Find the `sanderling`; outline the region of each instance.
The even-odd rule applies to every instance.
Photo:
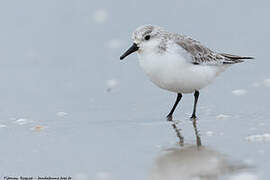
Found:
[[[196,110],[199,94],[199,90],[209,84],[222,72],[229,66],[236,63],[244,62],[245,59],[253,59],[253,57],[247,57],[215,52],[204,46],[199,42],[189,37],[174,33],[168,32],[160,27],[151,25],[144,25],[136,29],[132,36],[134,44],[120,57],[120,61],[130,54],[136,51],[138,52],[139,64],[153,83],[159,87],[177,93],[177,98],[171,110],[167,116],[167,120],[172,120],[172,116],[175,109],[182,97],[183,93],[194,93],[194,101],[193,112],[191,118],[196,118]]]

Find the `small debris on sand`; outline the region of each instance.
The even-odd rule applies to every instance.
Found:
[[[247,90],[241,89],[237,89],[232,91],[233,94],[238,96],[245,95],[247,92]]]
[[[106,91],[109,92],[110,92],[119,85],[119,82],[115,79],[111,79],[107,81],[106,84],[107,88]]]
[[[7,126],[3,124],[0,124],[0,128],[3,128]]]
[[[216,116],[216,119],[221,120],[231,117],[229,115],[221,114],[220,114]]]
[[[30,123],[33,122],[28,119],[24,118],[20,118],[16,120],[15,123],[19,125],[25,125]]]
[[[252,135],[245,138],[247,141],[254,142],[263,142],[270,141],[270,134],[269,133],[266,133],[262,134]]]
[[[212,131],[207,131],[205,134],[208,136],[213,136],[214,134],[214,132]]]
[[[32,128],[30,129],[35,131],[38,132],[42,131],[45,127],[40,125],[39,125],[37,125]]]
[[[63,112],[57,112],[57,116],[62,117],[69,115],[68,114],[68,113],[61,111]]]

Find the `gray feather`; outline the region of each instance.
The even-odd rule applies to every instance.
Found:
[[[208,48],[202,45],[200,42],[193,39],[189,37],[182,36],[177,34],[174,34],[175,42],[190,54],[192,58],[192,62],[190,63],[197,64],[209,64],[214,65],[229,64],[233,64],[237,63],[244,62],[244,59],[253,59],[253,57],[246,57],[234,55],[223,53],[219,53],[215,52]]]

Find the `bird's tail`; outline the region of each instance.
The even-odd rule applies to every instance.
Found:
[[[224,53],[220,53],[220,55],[221,55],[227,59],[229,59],[223,63],[226,64],[232,64],[237,63],[244,62],[244,60],[249,59],[254,59],[254,57],[246,56],[240,56],[229,54]]]

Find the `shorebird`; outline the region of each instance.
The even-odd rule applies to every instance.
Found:
[[[132,34],[133,44],[119,59],[122,60],[131,53],[137,52],[140,65],[146,74],[154,84],[163,89],[177,93],[177,98],[171,110],[167,116],[167,120],[171,121],[174,111],[182,97],[182,94],[189,93],[194,93],[194,101],[193,112],[191,118],[196,118],[196,113],[197,103],[199,96],[199,90],[211,83],[216,77],[228,67],[233,64],[244,62],[245,59],[252,59],[254,57],[240,56],[224,53],[218,53],[204,46],[198,41],[186,36],[166,31],[160,27],[152,25],[144,25],[137,28]]]

